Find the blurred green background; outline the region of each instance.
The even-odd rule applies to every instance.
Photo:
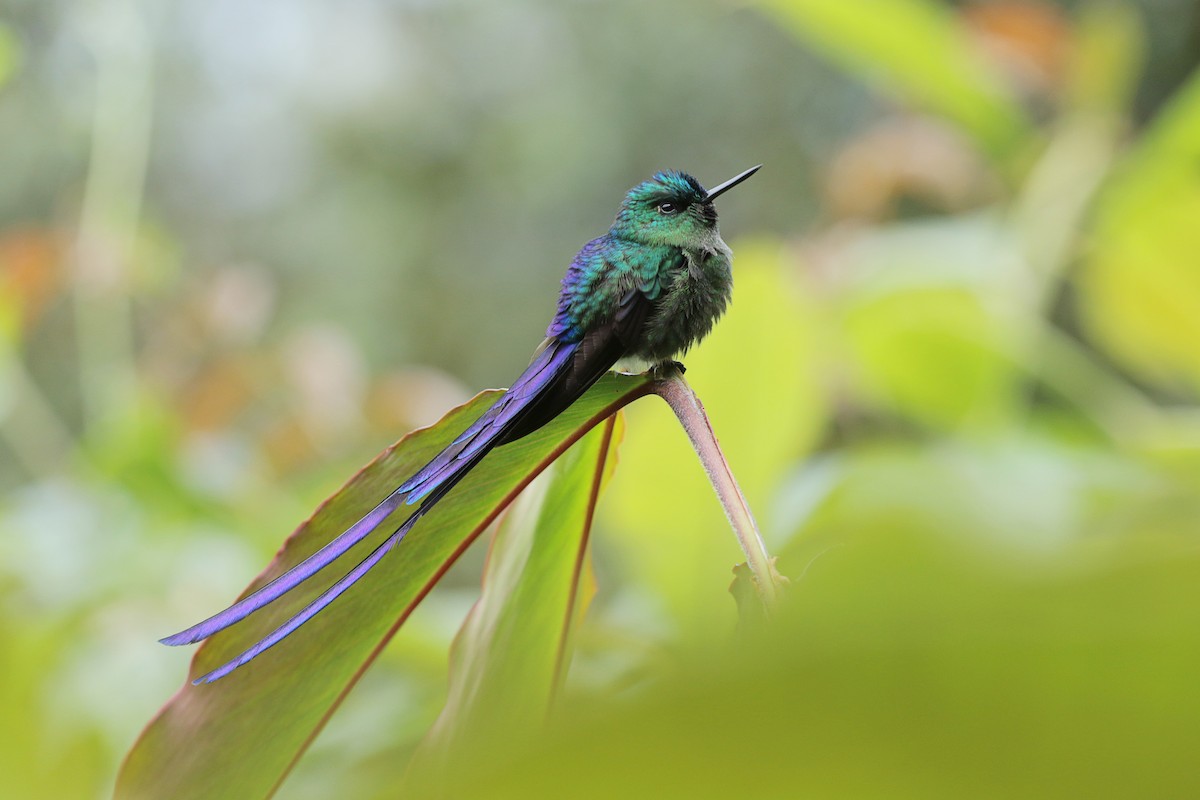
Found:
[[[737,254],[734,307],[686,364],[781,569],[794,583],[784,635],[726,664],[737,616],[727,588],[740,553],[681,431],[656,400],[635,404],[594,540],[600,590],[583,627],[569,688],[591,726],[689,754],[690,711],[746,733],[727,768],[801,749],[803,769],[751,784],[755,796],[986,796],[1061,786],[1100,795],[1118,780],[1161,781],[1162,796],[1196,796],[1182,744],[1200,744],[1200,628],[1200,72],[1200,9],[1190,0],[1121,2],[764,0],[756,3],[227,0],[8,0],[0,5],[0,787],[3,797],[106,797],[120,760],[145,722],[183,681],[189,655],[154,640],[225,605],[264,565],[289,531],[379,449],[484,387],[502,386],[522,369],[551,315],[558,281],[576,248],[604,231],[624,190],[657,168],[684,168],[709,186],[761,161],[762,173],[721,201],[722,230]],[[323,733],[280,797],[388,796],[445,697],[447,646],[477,594],[482,552],[473,552],[429,599]],[[579,774],[591,746],[564,734],[538,780]],[[740,719],[771,698],[791,722]],[[495,796],[530,796],[511,773],[488,785]],[[762,691],[736,688],[748,668]],[[748,784],[707,782],[724,795]]]

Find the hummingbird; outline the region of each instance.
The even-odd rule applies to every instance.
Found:
[[[586,243],[577,253],[563,278],[555,315],[528,367],[505,393],[451,443],[353,525],[309,557],[228,608],[187,629],[159,641],[168,645],[184,645],[206,639],[271,603],[323,569],[371,533],[402,504],[419,505],[395,531],[353,569],[294,616],[236,658],[195,680],[195,684],[214,682],[282,641],[344,593],[400,542],[422,516],[428,512],[494,448],[529,435],[563,412],[607,371],[631,360],[654,367],[670,363],[706,335],[729,303],[732,287],[732,252],[720,236],[714,200],[758,171],[759,164],[707,191],[693,176],[674,170],[662,170],[628,191],[607,233]]]

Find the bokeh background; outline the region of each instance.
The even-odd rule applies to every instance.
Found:
[[[225,605],[261,569],[290,530],[382,447],[485,387],[502,386],[522,369],[550,317],[560,276],[578,245],[604,231],[624,190],[659,167],[684,168],[709,186],[761,161],[764,170],[721,200],[722,230],[737,254],[733,311],[686,363],[766,536],[802,602],[815,579],[812,653],[837,640],[818,635],[891,608],[896,626],[862,634],[880,659],[936,642],[928,661],[955,667],[894,683],[877,706],[941,693],[937,680],[993,674],[994,649],[955,650],[958,632],[1028,627],[1055,643],[1088,618],[1094,651],[1054,661],[1038,692],[1083,684],[1089,664],[1119,662],[1139,687],[1198,664],[1200,504],[1200,9],[1190,0],[1105,1],[764,0],[760,3],[318,0],[5,0],[0,16],[0,794],[9,797],[106,797],[122,756],[150,716],[184,680],[189,652],[160,647],[155,639]],[[594,540],[600,589],[581,634],[572,683],[581,695],[620,696],[679,674],[696,652],[728,643],[737,619],[727,588],[740,553],[685,441],[666,408],[649,399],[635,406]],[[471,554],[426,602],[285,784],[283,798],[388,795],[444,698],[447,647],[477,593],[481,552]],[[1008,686],[980,714],[981,725],[1046,699]],[[1198,699],[1165,688],[1156,707],[1185,734]],[[1132,564],[1162,567],[1119,598],[1103,577]],[[863,723],[919,743],[922,729],[889,714]],[[1160,650],[1131,635],[1146,619],[1174,649]],[[1170,575],[1188,591],[1145,593]]]

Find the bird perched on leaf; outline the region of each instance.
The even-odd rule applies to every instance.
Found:
[[[729,302],[732,287],[731,252],[719,234],[714,199],[756,173],[760,164],[707,191],[689,174],[664,170],[629,190],[608,232],[584,245],[573,260],[563,280],[555,316],[529,366],[500,398],[456,439],[346,531],[300,563],[225,610],[161,642],[171,645],[194,643],[215,634],[269,604],[317,573],[365,538],[401,505],[421,503],[402,525],[347,574],[281,626],[233,660],[194,681],[200,683],[215,681],[277,644],[326,607],[371,569],[493,448],[521,438],[554,419],[618,362],[632,358],[653,366],[668,363],[706,335]]]

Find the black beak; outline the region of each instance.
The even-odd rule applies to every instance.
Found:
[[[720,184],[707,192],[705,201],[710,202],[723,193],[744,181],[750,177],[761,168],[762,164],[759,164]]]

